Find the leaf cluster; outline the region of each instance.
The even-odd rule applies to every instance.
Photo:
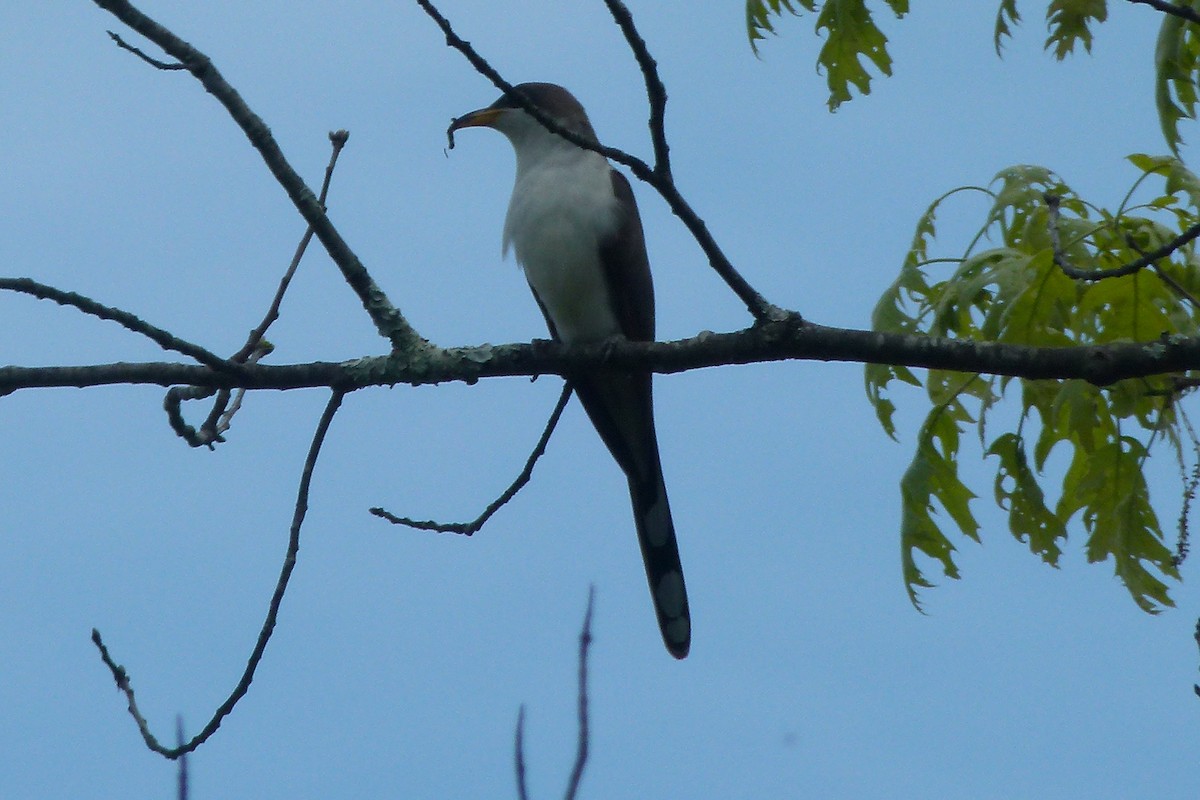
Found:
[[[752,47],[758,54],[758,42],[775,32],[772,17],[786,12],[798,15],[801,9],[817,14],[815,29],[818,36],[824,35],[824,43],[818,55],[818,69],[825,74],[829,93],[828,105],[831,111],[852,98],[851,86],[864,96],[870,92],[871,75],[867,64],[873,65],[882,75],[891,76],[892,60],[887,50],[887,38],[876,24],[865,0],[827,0],[823,3],[813,0],[746,0],[747,33]],[[901,19],[909,10],[908,0],[883,0],[896,17]]]
[[[887,49],[888,39],[876,23],[866,0],[747,0],[745,5],[747,36],[756,55],[760,42],[775,32],[776,19],[786,13],[797,16],[806,11],[817,15],[815,30],[825,40],[817,58],[818,70],[825,75],[829,91],[828,104],[831,111],[852,98],[852,87],[864,96],[870,93],[871,65],[884,77],[892,74],[892,59]],[[1096,24],[1106,21],[1108,14],[1107,0],[1049,0],[1045,14],[1047,34],[1044,47],[1060,60],[1073,53],[1077,45],[1090,53]],[[1198,49],[1194,32],[1177,17],[1168,16],[1164,21],[1164,43],[1160,43],[1160,58],[1176,59],[1177,69],[1186,76],[1196,69]],[[997,54],[1021,18],[1016,0],[1001,0],[997,11],[993,40]],[[1173,82],[1161,102],[1170,102],[1170,91],[1177,91],[1179,116],[1193,117],[1195,97]],[[876,5],[885,6],[898,20],[909,14],[909,0],[880,0]]]
[[[876,330],[1044,347],[1140,342],[1200,334],[1200,264],[1191,242],[1147,268],[1115,276],[1106,274],[1176,239],[1178,230],[1200,223],[1200,180],[1175,158],[1134,155],[1128,159],[1140,174],[1122,203],[1112,211],[1089,204],[1048,168],[1023,165],[1003,169],[987,187],[961,187],[935,200],[921,217],[899,275],[876,306],[872,321]],[[889,389],[893,381],[924,387],[931,406],[919,430],[915,455],[902,480],[902,552],[905,583],[915,604],[919,588],[931,586],[917,561],[920,555],[937,562],[946,576],[958,577],[953,545],[936,517],[939,506],[964,535],[979,541],[979,526],[970,507],[976,496],[958,475],[961,436],[973,426],[984,453],[995,461],[994,500],[1007,515],[1009,531],[1043,561],[1057,566],[1072,521],[1082,523],[1089,562],[1113,560],[1115,572],[1140,608],[1153,612],[1171,604],[1165,580],[1178,578],[1177,565],[1152,504],[1142,468],[1154,447],[1168,446],[1182,465],[1197,447],[1177,400],[1192,383],[1192,375],[1161,375],[1099,387],[1080,380],[1036,380],[932,370],[923,381],[904,366],[870,365],[866,368],[866,390],[885,432],[896,437]],[[970,194],[984,196],[989,205],[984,222],[959,257],[931,258],[939,211],[950,201]],[[1020,420],[992,436],[987,425],[1005,394],[1020,396]],[[1055,502],[1046,498],[1046,465],[1053,452],[1067,464]],[[1131,206],[1131,197],[1155,183],[1163,186],[1151,199]],[[1063,267],[1090,271],[1086,279],[1068,277]]]

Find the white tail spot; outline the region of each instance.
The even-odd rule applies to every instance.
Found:
[[[686,596],[682,576],[679,571],[674,570],[664,574],[659,581],[655,593],[656,604],[666,617],[675,620],[683,616],[686,605]]]
[[[660,491],[658,499],[650,506],[646,510],[643,520],[643,527],[650,545],[661,548],[669,542],[672,525],[669,508],[665,499],[665,492]]]

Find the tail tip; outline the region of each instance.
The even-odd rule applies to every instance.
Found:
[[[663,639],[667,649],[674,658],[681,660],[688,656],[690,648],[690,619],[686,616],[681,616],[674,619],[665,621],[662,626]]]

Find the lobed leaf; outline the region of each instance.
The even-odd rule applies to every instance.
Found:
[[[1015,26],[1020,23],[1020,17],[1016,5],[1016,0],[1002,0],[997,13],[993,40],[995,50],[998,56],[1002,54],[1003,41],[1005,37],[1011,38],[1012,34],[1010,25]]]
[[[1183,140],[1179,130],[1179,121],[1196,118],[1197,85],[1200,80],[1200,30],[1177,15],[1164,14],[1155,48],[1155,99],[1161,128],[1168,147],[1176,157]],[[1193,0],[1180,0],[1180,5],[1200,9],[1200,3]]]
[[[1047,25],[1049,32],[1045,45],[1046,49],[1053,49],[1055,57],[1061,60],[1073,52],[1076,42],[1081,43],[1086,51],[1090,52],[1093,37],[1090,26],[1092,22],[1101,23],[1107,19],[1107,0],[1052,0],[1047,11]]]
[[[931,411],[921,429],[914,458],[901,480],[901,545],[903,578],[911,602],[920,609],[918,589],[932,586],[919,568],[915,555],[920,553],[940,563],[945,576],[956,579],[960,575],[953,559],[954,546],[934,519],[936,511],[935,501],[947,512],[961,531],[977,539],[978,524],[970,510],[969,502],[976,497],[959,479],[957,473],[958,428],[949,407],[939,407]]]
[[[772,16],[780,16],[785,12],[795,15],[799,14],[798,10],[794,7],[791,0],[747,0],[745,9],[748,40],[754,53],[758,56],[758,42],[764,40],[768,34],[776,34],[772,20]],[[796,0],[796,3],[809,11],[814,11],[816,0]]]

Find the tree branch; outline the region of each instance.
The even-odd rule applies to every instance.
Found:
[[[248,690],[275,627],[280,606],[296,562],[299,545],[300,530],[307,512],[309,491],[313,472],[323,443],[333,418],[342,403],[344,392],[334,390],[316,428],[303,468],[296,499],[287,550],[276,586],[269,604],[268,612],[241,678],[229,696],[216,710],[212,718],[197,735],[187,742],[172,748],[164,747],[149,729],[135,702],[133,689],[126,670],[111,658],[98,630],[93,629],[92,640],[99,650],[102,660],[110,670],[119,689],[126,694],[130,712],[148,748],[170,759],[175,759],[194,750],[218,730],[224,717],[228,715]]]
[[[382,508],[376,507],[369,509],[370,513],[393,523],[421,530],[449,533],[456,533],[470,536],[481,529],[495,512],[509,502],[531,479],[533,468],[537,461],[544,453],[549,440],[571,395],[571,385],[566,383],[538,441],[519,475],[501,495],[487,506],[480,516],[468,523],[440,523],[431,520],[418,521],[405,517],[398,517]]]
[[[567,374],[574,370],[605,367],[670,374],[708,367],[792,360],[836,361],[898,365],[1039,379],[1081,379],[1104,386],[1122,379],[1200,369],[1200,338],[1173,336],[1149,342],[1069,347],[1039,347],[828,327],[791,320],[758,325],[733,333],[704,333],[689,339],[666,342],[640,343],[621,341],[569,346],[554,342],[429,349],[409,359],[402,354],[361,358],[341,363],[319,362],[285,365],[245,365],[236,375],[201,366],[161,362],[117,363],[81,366],[30,367],[0,366],[0,395],[21,389],[115,385],[184,385],[217,388],[273,389],[332,388],[347,392],[372,386],[419,385],[458,381],[470,383],[486,378]]]
[[[1198,618],[1194,634],[1194,639],[1196,642],[1199,649],[1200,647],[1200,620]],[[1194,684],[1194,691],[1198,697],[1200,695],[1200,685]]]
[[[525,712],[524,703],[519,708],[515,734],[514,753],[515,769],[519,800],[529,800],[526,778],[526,767],[524,757],[524,718]]]
[[[183,420],[180,400],[211,396],[211,391],[196,394],[189,388],[173,387],[164,399],[172,429],[192,447],[206,446],[212,449],[214,443],[224,441],[223,434],[230,428],[232,418],[241,407],[245,389],[237,389],[236,394],[228,389],[220,389],[208,415],[198,431]],[[242,348],[230,360],[238,363],[257,362],[273,351],[273,346],[264,340],[267,329],[278,319],[283,298],[315,231],[310,224],[306,229],[281,280],[266,314],[260,324],[251,332]],[[332,150],[317,201],[323,209],[327,209],[326,200],[334,169],[349,136],[348,131],[341,130],[328,133]]]
[[[237,92],[224,78],[208,57],[144,14],[126,0],[92,0],[101,8],[109,12],[130,28],[151,41],[182,64],[224,107],[262,157],[268,168],[313,230],[374,322],[379,333],[390,341],[394,350],[416,351],[432,346],[419,336],[374,280],[329,219],[312,191],[286,159],[266,124],[246,104]]]
[[[1192,226],[1166,244],[1122,266],[1109,269],[1085,270],[1074,267],[1067,259],[1061,245],[1058,224],[1060,205],[1060,197],[1048,193],[1045,197],[1048,211],[1048,226],[1054,262],[1065,275],[1075,279],[1093,281],[1125,276],[1135,273],[1170,255],[1200,236],[1200,223]]]
[[[44,300],[51,300],[61,305],[73,307],[84,313],[103,320],[116,322],[128,330],[146,337],[165,350],[178,352],[218,371],[236,373],[240,370],[239,365],[223,358],[200,346],[182,339],[163,329],[146,322],[133,314],[115,307],[107,306],[80,294],[55,288],[28,278],[0,278],[0,289],[29,295]]]
[[[577,739],[577,753],[565,796],[566,800],[573,800],[576,796],[587,760],[589,746],[588,679],[588,654],[592,640],[591,627],[594,606],[595,586],[589,586],[588,600],[579,641],[577,711],[578,728]]]
[[[665,110],[667,99],[666,89],[658,73],[656,61],[649,52],[647,44],[635,27],[631,12],[621,0],[603,0],[629,45],[644,79],[650,112],[648,124],[655,156],[653,172],[672,182],[669,148],[665,133]]]
[[[595,588],[593,584],[589,589],[588,600],[579,641],[577,707],[577,752],[564,796],[565,800],[575,800],[588,757],[589,744],[588,681],[588,655],[592,640],[591,627],[594,604]],[[515,736],[515,768],[519,800],[528,800],[524,751],[524,729],[525,707],[520,705]]]
[[[1188,6],[1179,5],[1167,2],[1164,0],[1128,0],[1134,4],[1140,4],[1147,5],[1157,10],[1167,14],[1172,15],[1200,25],[1200,12]]]

